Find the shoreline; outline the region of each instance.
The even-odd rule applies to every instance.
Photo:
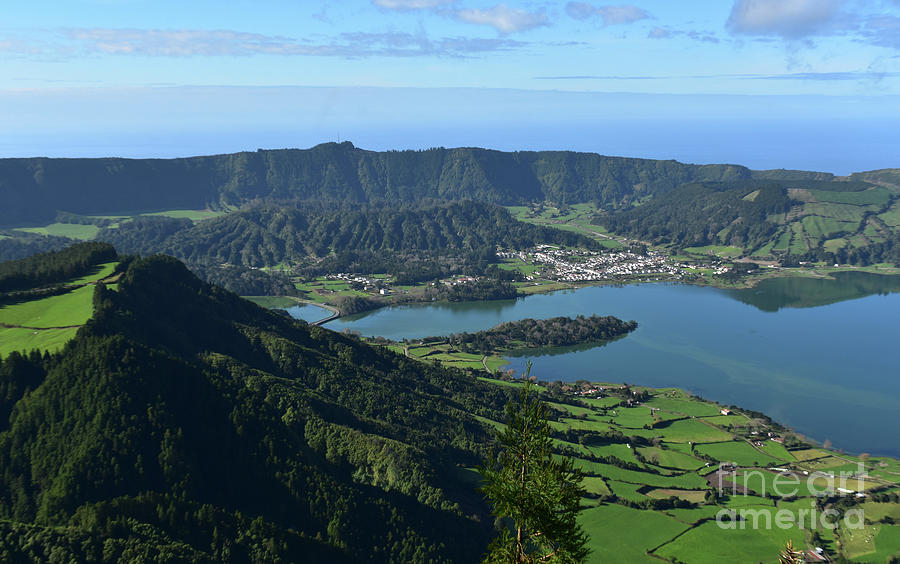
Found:
[[[859,267],[847,266],[845,267],[824,267],[793,269],[787,272],[783,269],[767,271],[762,276],[748,276],[739,283],[732,284],[714,283],[704,280],[645,279],[639,278],[617,281],[587,281],[582,283],[556,282],[520,287],[517,297],[503,299],[522,299],[534,295],[550,294],[559,291],[608,286],[617,287],[642,284],[672,284],[728,290],[742,290],[755,288],[765,280],[783,278],[794,278],[828,280],[835,280],[833,275],[846,272],[875,274],[882,276],[900,276],[900,268],[892,267]],[[477,303],[503,300],[466,300],[459,302],[444,300],[437,301],[410,299],[382,303],[377,307],[358,312],[350,315],[364,315],[388,307],[421,304]],[[291,296],[283,296],[297,302],[322,307],[339,314],[316,324],[323,324],[345,316],[333,305]],[[529,291],[521,291],[526,287]]]

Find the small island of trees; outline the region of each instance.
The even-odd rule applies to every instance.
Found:
[[[620,337],[636,329],[638,324],[634,321],[624,321],[615,317],[592,315],[587,317],[580,315],[574,318],[561,316],[547,319],[525,319],[518,321],[503,323],[491,329],[472,333],[463,332],[449,335],[446,339],[449,343],[464,352],[487,354],[494,352],[549,346],[565,346],[606,341]]]

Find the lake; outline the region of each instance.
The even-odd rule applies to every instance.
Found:
[[[332,311],[319,306],[311,304],[301,304],[290,307],[285,310],[293,317],[307,322],[308,323],[313,323],[326,318],[332,315]]]
[[[760,411],[816,441],[831,440],[838,449],[900,457],[900,445],[895,432],[900,410],[900,277],[844,272],[834,280],[786,278],[768,280],[751,290],[729,290],[673,284],[646,284],[584,288],[505,301],[419,304],[393,307],[329,322],[326,327],[339,331],[348,328],[369,336],[379,335],[395,340],[486,329],[499,323],[526,318],[599,314],[636,320],[640,327],[627,337],[602,346],[534,351],[534,374],[542,380],[625,382],[656,387],[680,387],[709,399]],[[521,374],[526,358],[509,357],[511,367]]]

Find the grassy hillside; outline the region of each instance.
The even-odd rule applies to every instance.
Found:
[[[95,286],[102,282],[113,284],[116,280],[117,256],[113,247],[100,243],[82,243],[57,252],[35,255],[29,258],[0,264],[0,352],[1,356],[16,351],[57,351],[72,338],[93,314],[93,299]]]

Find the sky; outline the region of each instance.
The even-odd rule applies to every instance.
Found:
[[[893,133],[900,124],[900,0],[635,0],[628,3],[454,0],[218,0],[31,0],[6,4],[0,26],[0,155],[167,157],[280,147],[307,147],[320,142],[350,139],[358,146],[377,150],[472,145],[504,149],[567,149],[696,162],[736,162],[759,168],[814,168],[836,172],[900,166],[900,140]]]

